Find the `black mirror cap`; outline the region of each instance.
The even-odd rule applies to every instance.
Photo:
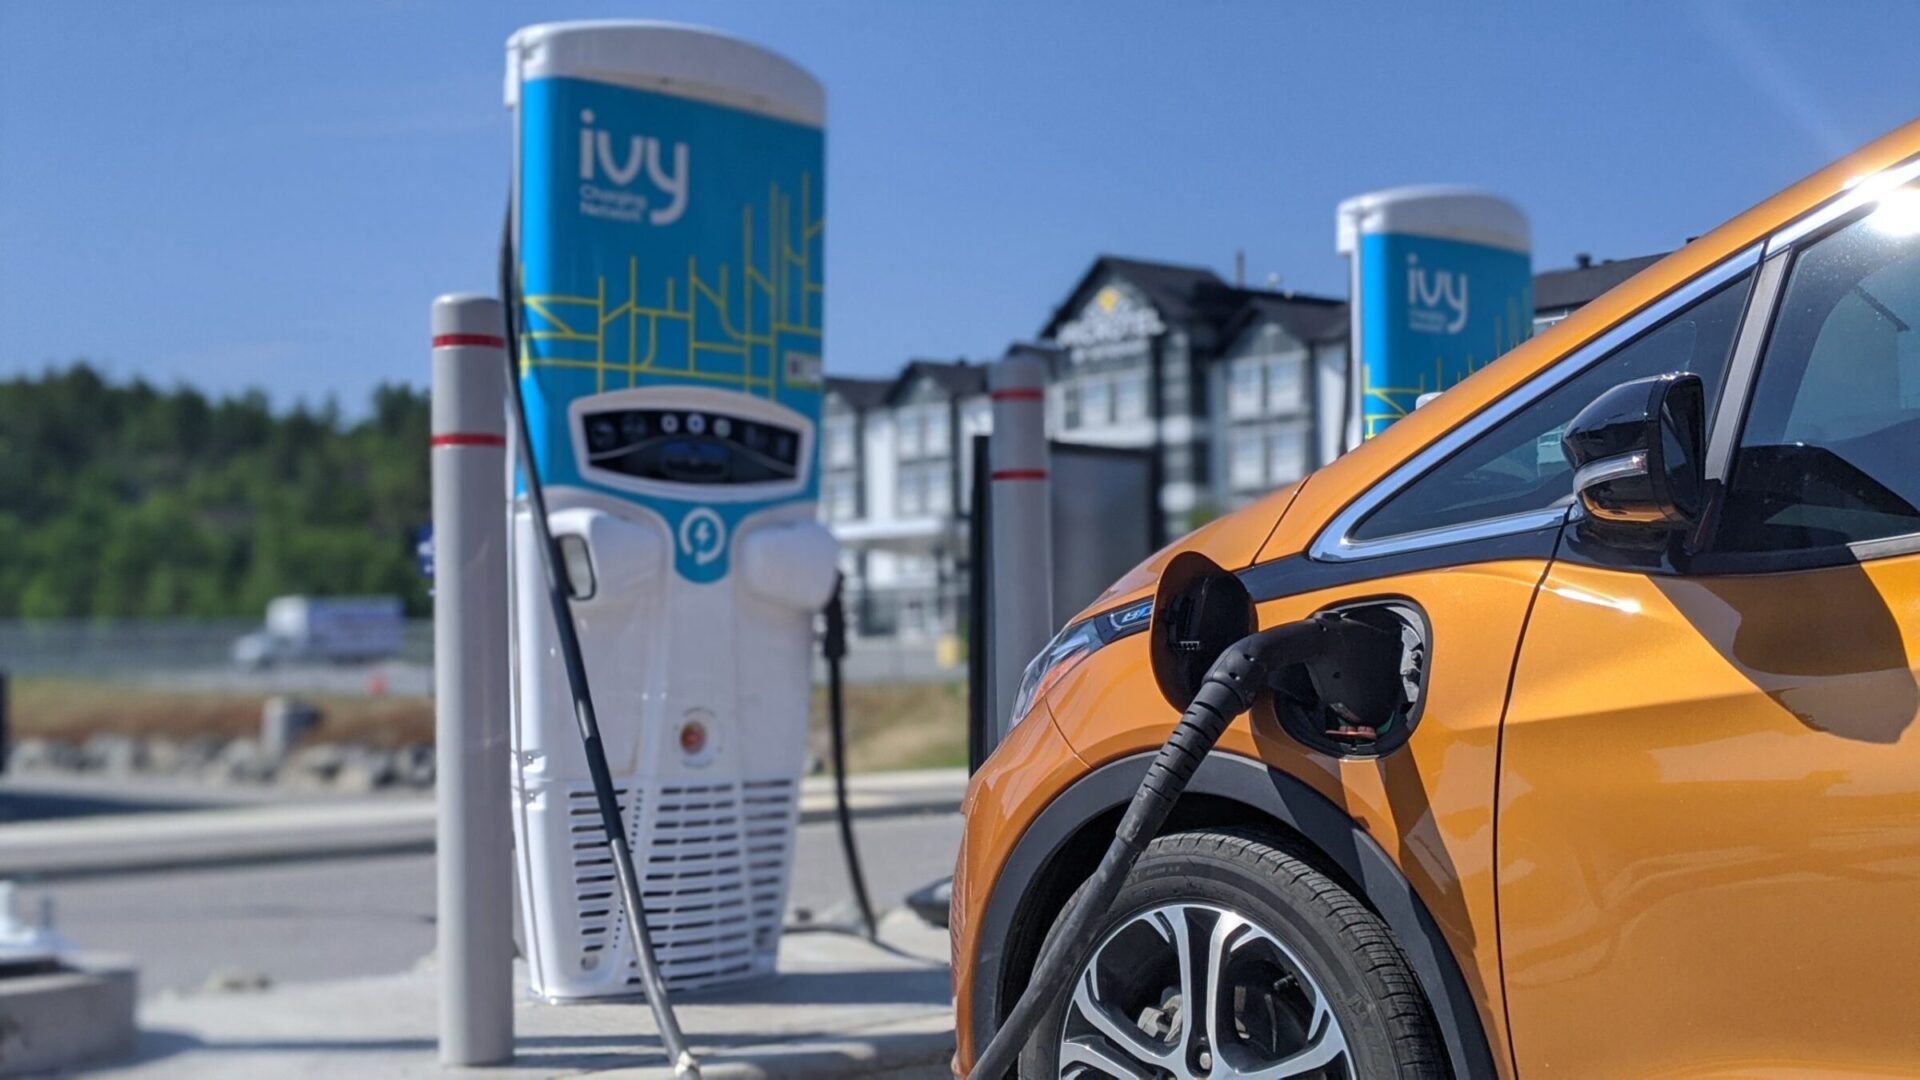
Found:
[[[1162,573],[1154,601],[1148,636],[1152,671],[1163,697],[1177,710],[1184,711],[1196,695],[1209,669],[1224,650],[1258,628],[1252,597],[1239,578],[1199,552],[1189,551],[1175,555]]]
[[[1702,512],[1705,409],[1703,383],[1696,373],[1678,372],[1624,382],[1600,395],[1571,421],[1562,437],[1563,448],[1575,470],[1573,488],[1588,523],[1621,539],[1636,536],[1651,540],[1693,525]]]

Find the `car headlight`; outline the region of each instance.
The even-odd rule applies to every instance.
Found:
[[[1120,637],[1145,629],[1151,616],[1152,600],[1145,600],[1093,616],[1064,627],[1026,666],[1012,708],[1012,718],[1016,724],[1025,718],[1036,703],[1086,658],[1106,644]]]

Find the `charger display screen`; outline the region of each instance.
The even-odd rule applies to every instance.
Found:
[[[706,410],[668,409],[627,409],[585,413],[581,419],[588,460],[593,467],[641,479],[696,485],[748,484],[793,480],[798,474],[801,433],[787,427]]]

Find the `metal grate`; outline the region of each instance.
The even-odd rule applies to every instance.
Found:
[[[694,989],[772,970],[783,915],[798,784],[789,778],[699,785],[677,784],[617,788],[630,841],[635,845],[643,902],[663,976],[672,989]],[[591,971],[623,961],[628,969],[627,985],[638,988],[639,979],[592,786],[579,784],[568,792],[574,892],[579,921],[581,970]]]

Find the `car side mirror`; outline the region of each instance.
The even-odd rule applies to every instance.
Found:
[[[1697,373],[1679,372],[1624,382],[1600,395],[1571,421],[1562,437],[1564,451],[1574,468],[1573,491],[1585,513],[1582,529],[1594,529],[1610,539],[1662,544],[1673,532],[1690,528],[1699,520],[1703,504],[1705,403],[1702,382]]]
[[[1149,629],[1151,668],[1161,693],[1176,710],[1184,711],[1193,700],[1211,666],[1228,647],[1258,629],[1255,606],[1246,587],[1237,576],[1198,552],[1188,551],[1175,555],[1162,573],[1154,601]]]

